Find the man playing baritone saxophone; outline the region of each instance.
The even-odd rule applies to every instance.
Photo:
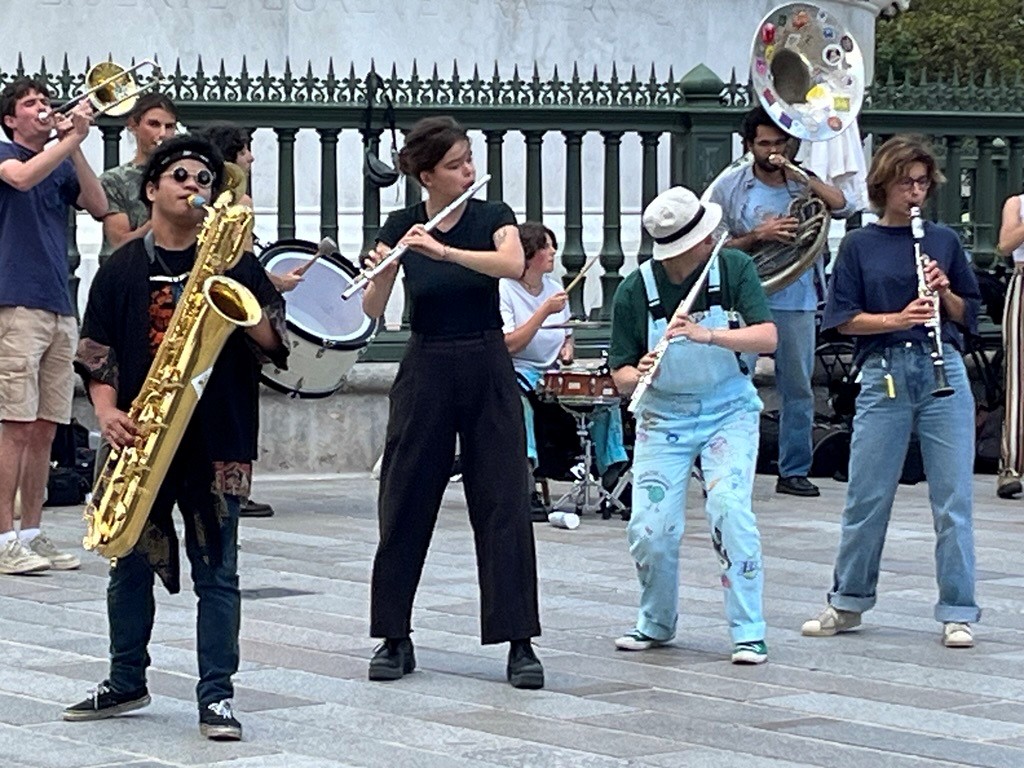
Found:
[[[256,326],[232,334],[218,358],[189,424],[175,424],[170,428],[185,431],[137,546],[111,569],[107,598],[111,645],[110,674],[88,698],[64,710],[65,720],[96,720],[143,707],[151,701],[146,687],[147,648],[154,620],[154,572],[172,594],[179,591],[179,552],[171,510],[175,501],[182,513],[187,554],[198,599],[197,649],[200,678],[197,687],[201,733],[211,739],[241,739],[241,726],[231,711],[232,677],[239,665],[240,598],[237,571],[237,532],[240,498],[247,497],[255,443],[254,429],[259,370],[264,354],[282,366],[287,356],[283,301],[254,256],[249,252],[226,274],[250,288],[265,311]],[[85,380],[104,439],[117,447],[129,444],[140,428],[126,415],[132,401],[140,391],[197,256],[197,228],[205,213],[189,204],[192,194],[211,199],[220,185],[224,166],[217,150],[207,142],[184,135],[164,143],[153,154],[144,170],[141,196],[151,208],[152,232],[119,248],[97,273],[91,288],[75,365]]]
[[[618,390],[629,395],[656,360],[653,351],[664,334],[672,338],[637,409],[633,502],[628,538],[641,588],[640,609],[635,628],[615,641],[621,651],[640,651],[667,644],[675,635],[678,616],[678,575],[679,547],[684,528],[687,484],[695,458],[700,455],[707,495],[706,511],[719,563],[733,648],[732,663],[757,664],[767,660],[762,603],[763,577],[760,538],[751,504],[762,405],[739,353],[771,352],[776,346],[776,332],[753,261],[739,250],[721,250],[688,316],[672,317],[693,287],[714,250],[714,234],[723,214],[716,203],[702,205],[690,190],[677,186],[658,196],[645,210],[642,224],[654,240],[653,257],[624,280],[615,293],[609,362]]]
[[[725,224],[733,238],[728,245],[752,253],[762,242],[792,242],[799,223],[789,212],[791,201],[808,190],[821,198],[836,218],[846,218],[855,212],[857,204],[847,201],[842,191],[812,175],[806,185],[774,162],[784,156],[787,145],[792,139],[778,127],[764,107],[756,107],[744,117],[741,132],[745,149],[752,154],[753,163],[730,172],[715,185],[711,200],[722,205]],[[819,496],[819,489],[807,479],[812,459],[814,397],[811,380],[814,366],[816,308],[823,297],[824,275],[823,260],[819,258],[813,267],[805,271],[795,282],[769,296],[769,304],[778,332],[778,343],[775,355],[775,379],[780,398],[779,447],[777,493],[801,496]]]

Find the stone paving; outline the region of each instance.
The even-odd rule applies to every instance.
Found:
[[[137,713],[100,723],[65,723],[59,719],[61,706],[81,698],[106,673],[105,563],[85,552],[82,571],[0,578],[0,646],[6,663],[0,676],[0,768],[114,766],[217,766],[221,768],[283,768],[503,766],[660,766],[770,768],[811,765],[916,768],[924,766],[1024,766],[1024,642],[1021,503],[996,500],[992,477],[976,478],[979,601],[986,611],[975,650],[944,650],[931,612],[935,591],[926,485],[901,488],[889,533],[879,603],[860,632],[831,639],[801,638],[798,626],[822,606],[836,544],[844,485],[825,481],[821,499],[777,497],[767,476],[757,479],[756,502],[765,549],[769,663],[759,667],[731,666],[717,568],[702,512],[690,511],[684,546],[681,630],[673,646],[641,654],[616,652],[611,640],[632,625],[637,590],[621,521],[587,517],[575,532],[536,524],[544,634],[536,644],[547,671],[547,688],[538,692],[513,690],[504,680],[505,646],[480,647],[474,559],[461,486],[449,487],[418,597],[415,618],[418,670],[398,683],[368,683],[368,573],[376,538],[375,483],[366,476],[292,477],[258,476],[256,497],[277,507],[273,519],[243,519],[241,569],[243,586],[242,667],[236,679],[236,704],[246,732],[243,743],[207,743],[198,733],[195,704],[194,599],[189,591],[173,597],[160,590],[149,683],[154,703]],[[83,531],[77,508],[49,510],[43,522],[60,542],[74,541]]]

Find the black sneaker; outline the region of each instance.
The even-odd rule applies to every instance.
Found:
[[[809,481],[806,477],[796,476],[790,477],[781,477],[777,480],[776,489],[776,493],[805,497],[816,497],[821,495],[818,487]]]
[[[112,690],[109,681],[105,680],[91,691],[89,697],[78,703],[64,709],[62,717],[67,721],[87,721],[104,719],[145,707],[152,701],[146,686],[129,693],[122,693]]]
[[[242,737],[242,727],[239,721],[234,717],[231,699],[224,699],[200,708],[199,718],[201,735],[211,740],[220,741],[239,741]]]
[[[544,673],[542,665],[533,650],[530,640],[519,640],[510,642],[510,647],[507,666],[507,678],[513,687],[523,689],[541,689],[544,685]]]
[[[240,505],[239,513],[240,517],[270,517],[274,515],[274,511],[271,505],[264,503],[255,502],[250,499],[248,499]]]
[[[413,645],[410,638],[388,638],[376,648],[370,663],[368,676],[371,681],[387,681],[400,679],[406,674],[413,672],[415,668],[415,658]]]
[[[999,498],[1006,499],[1013,499],[1021,495],[1022,491],[1022,484],[1020,478],[1009,474],[1003,474],[998,477],[997,484],[997,494]]]

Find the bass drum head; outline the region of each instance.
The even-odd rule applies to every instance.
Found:
[[[341,387],[348,373],[377,331],[380,323],[366,316],[362,309],[362,290],[346,301],[340,295],[353,284],[360,271],[337,252],[322,256],[310,266],[295,289],[285,294],[286,318],[291,347],[288,370],[281,370],[270,364],[264,365],[261,376],[268,386],[294,396],[314,398],[330,396]],[[282,240],[269,246],[259,257],[266,270],[275,274],[284,274],[308,263],[317,252],[317,244],[302,240]]]

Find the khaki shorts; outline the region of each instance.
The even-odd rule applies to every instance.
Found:
[[[78,329],[75,317],[58,315],[48,311],[29,308],[0,306],[0,421],[32,422],[40,419],[63,424],[70,423],[74,382],[73,362],[77,347]]]

